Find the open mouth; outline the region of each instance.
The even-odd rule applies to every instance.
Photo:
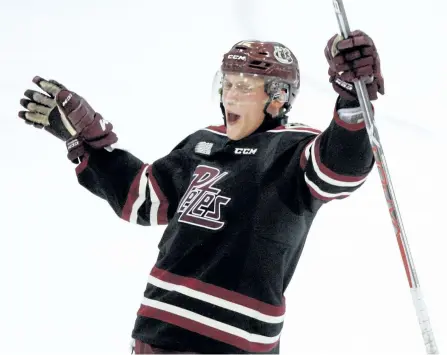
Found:
[[[227,112],[227,119],[226,119],[228,124],[233,124],[237,122],[240,118],[240,115],[231,112]]]

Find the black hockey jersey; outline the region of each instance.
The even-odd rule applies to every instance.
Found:
[[[144,226],[167,225],[159,245],[159,256],[149,275],[132,336],[136,339],[162,348],[203,353],[277,353],[286,309],[284,294],[300,257],[309,229],[318,210],[326,202],[347,197],[362,185],[373,166],[373,157],[364,123],[347,123],[339,118],[340,111],[334,110],[334,118],[324,132],[302,125],[288,125],[259,130],[241,141],[232,141],[225,135],[225,126],[210,126],[188,136],[166,156],[150,164],[142,162],[125,150],[90,150],[76,169],[79,183],[93,193],[107,201],[121,219]],[[355,116],[351,108],[342,114]]]

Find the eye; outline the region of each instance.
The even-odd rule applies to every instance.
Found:
[[[254,86],[244,82],[238,82],[234,83],[225,80],[222,84],[222,88],[224,91],[228,91],[232,89],[238,91],[236,92],[247,94],[253,92],[255,88]]]
[[[249,93],[253,91],[253,88],[251,86],[247,85],[241,85],[239,88],[240,91],[244,93]]]
[[[253,87],[251,85],[244,83],[238,83],[236,86],[237,90],[240,92],[245,93],[249,93],[253,91]]]
[[[225,80],[222,85],[222,86],[224,90],[228,90],[231,89],[232,85],[232,83],[228,81]]]

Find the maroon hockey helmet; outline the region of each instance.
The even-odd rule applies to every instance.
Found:
[[[224,55],[221,66],[221,70],[222,74],[231,73],[242,73],[263,76],[266,78],[265,83],[265,91],[270,97],[269,103],[279,95],[281,90],[285,90],[287,99],[282,112],[281,116],[285,115],[290,109],[298,93],[300,86],[300,74],[298,60],[289,48],[278,42],[265,42],[257,40],[246,40],[237,43]]]

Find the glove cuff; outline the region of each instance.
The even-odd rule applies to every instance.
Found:
[[[66,142],[67,154],[67,158],[74,163],[78,163],[80,158],[84,156],[89,148],[92,148],[97,150],[102,149],[107,149],[112,147],[116,142],[117,144],[118,139],[115,133],[112,131],[106,135],[96,140],[90,141],[84,140],[86,139],[79,135],[69,138]]]
[[[67,154],[67,158],[74,163],[78,163],[80,159],[86,152],[84,144],[84,140],[80,137],[78,136],[74,136],[66,141],[66,147],[68,152]]]

